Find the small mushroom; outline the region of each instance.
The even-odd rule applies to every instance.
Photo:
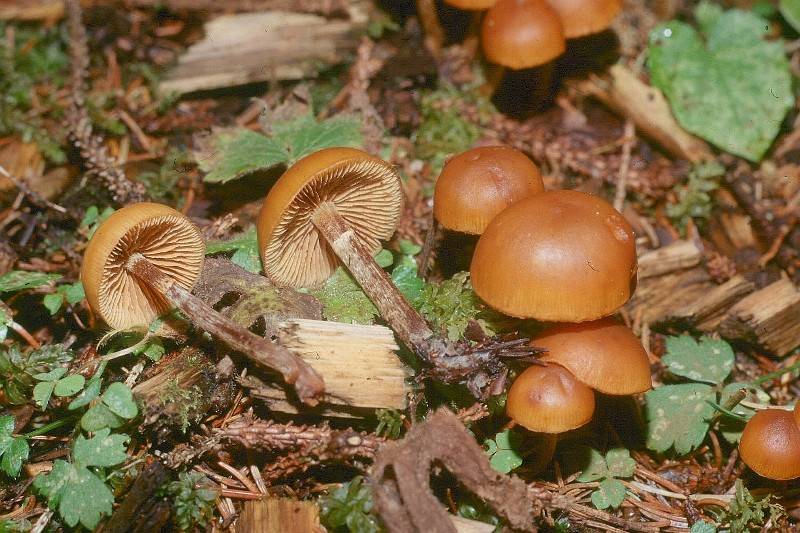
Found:
[[[299,397],[311,405],[324,390],[322,378],[306,363],[280,346],[260,337],[228,320],[191,294],[190,290],[199,277],[202,269],[205,247],[199,231],[185,216],[169,207],[152,203],[136,203],[116,211],[98,228],[87,246],[81,270],[81,277],[90,307],[111,326],[117,328],[147,325],[173,307],[180,309],[195,325],[217,337],[261,365],[281,373],[286,382],[294,385]]]
[[[499,146],[488,146],[470,149],[448,160],[436,181],[434,196],[434,216],[445,229],[479,236],[492,219],[507,207],[524,198],[545,191],[541,175],[537,167],[525,154],[511,147]]]
[[[565,52],[566,44],[561,21],[553,7],[545,0],[499,0],[485,13],[481,30],[481,44],[487,60],[500,67],[490,72],[488,86],[495,94],[495,102],[506,112],[513,115],[523,115],[544,100],[550,92],[552,76],[553,60]],[[506,90],[498,89],[505,76]],[[511,69],[511,73],[506,77],[506,69]]]
[[[788,480],[800,477],[800,429],[798,423],[800,404],[794,408],[794,413],[779,409],[769,409],[758,412],[747,422],[739,444],[740,457],[755,472],[761,476],[775,480]]]
[[[487,304],[509,316],[559,322],[580,322],[598,319],[613,313],[629,299],[635,289],[637,264],[633,230],[623,216],[604,200],[592,195],[576,191],[559,190],[541,193],[517,202],[494,218],[479,239],[471,264],[471,277],[474,290]]]
[[[581,382],[602,393],[612,395],[630,395],[645,392],[652,387],[650,367],[647,354],[639,340],[630,329],[610,317],[598,320],[576,324],[564,323],[549,329],[533,340],[532,344],[547,351],[540,360],[559,364],[566,368]]]
[[[506,414],[517,423],[534,432],[554,434],[566,432],[582,426],[591,420],[595,407],[595,399],[593,391],[574,377],[567,369],[555,364],[531,366],[520,374],[509,389],[506,402]]]
[[[270,191],[265,199],[258,220],[258,240],[266,275],[277,284],[298,287],[312,287],[320,285],[333,273],[340,259],[403,342],[424,357],[427,352],[427,341],[435,335],[422,317],[414,310],[372,256],[380,249],[380,241],[389,239],[397,227],[402,205],[402,194],[399,174],[391,165],[362,151],[350,148],[332,148],[319,151],[303,158],[287,170]]]
[[[622,0],[547,0],[557,13],[562,22],[565,38],[570,39],[582,37],[600,32],[609,28],[612,21],[622,8]]]

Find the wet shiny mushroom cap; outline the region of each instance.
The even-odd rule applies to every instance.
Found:
[[[518,376],[510,388],[507,396],[506,407],[507,415],[521,425],[531,431],[543,433],[562,433],[583,426],[591,420],[595,407],[595,398],[592,390],[580,382],[567,370],[559,365],[549,364],[544,366],[536,365],[528,368]]]
[[[531,345],[548,350],[540,359],[558,364],[568,369],[579,381],[600,392],[612,395],[629,395],[645,392],[652,387],[649,359],[644,348],[639,340],[630,329],[610,317],[599,320],[575,324],[565,323],[554,326],[532,340]]]
[[[380,242],[391,237],[397,227],[402,207],[402,193],[399,175],[393,166],[360,150],[349,148],[331,148],[318,151],[302,159],[290,167],[274,185],[265,199],[257,223],[258,243],[266,275],[278,285],[309,288],[319,286],[333,273],[339,261],[311,221],[317,207],[326,202],[332,203],[361,241],[372,251],[380,250]]]
[[[204,258],[205,246],[199,231],[193,223],[181,213],[165,205],[144,202],[130,205],[115,212],[100,226],[92,237],[85,252],[81,272],[81,278],[89,305],[110,327],[122,329],[134,326],[148,326],[155,318],[172,308],[164,298],[126,270],[125,264],[132,254],[139,253],[151,263],[186,289],[191,289],[200,275]]]
[[[612,21],[622,8],[622,0],[548,0],[560,17],[564,30],[564,34],[567,39],[581,37],[600,32],[609,28]]]
[[[495,4],[496,0],[444,0],[444,3],[456,8],[464,10],[482,10],[490,8]]]
[[[512,69],[526,69],[549,63],[565,51],[566,45],[561,21],[557,13],[546,0],[499,0],[485,13],[481,30],[481,42],[484,53],[488,61]]]
[[[619,212],[601,198],[577,191],[559,190],[541,193],[519,201],[496,216],[490,223],[478,241],[471,264],[471,278],[476,293],[490,306],[510,316],[557,322],[580,322],[597,319],[612,314],[628,300],[635,289],[637,265],[634,233],[630,225]]]
[[[481,234],[492,219],[505,208],[526,197],[543,192],[544,188],[541,175],[536,165],[523,153],[510,147],[500,146],[488,146],[471,149],[448,160],[436,182],[434,197],[434,214],[441,225],[449,230],[472,234]]]
[[[764,477],[775,480],[788,480],[800,477],[800,428],[797,423],[797,419],[792,412],[778,409],[767,409],[757,413],[747,422],[739,444],[739,449],[742,460],[755,472]]]

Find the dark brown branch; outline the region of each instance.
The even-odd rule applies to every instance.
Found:
[[[138,278],[160,292],[169,302],[188,316],[194,325],[210,333],[263,368],[279,372],[287,383],[293,384],[300,399],[310,405],[316,405],[324,390],[324,380],[309,365],[280,345],[258,336],[228,320],[208,306],[154,266],[140,254],[134,254],[129,260],[126,268]]]

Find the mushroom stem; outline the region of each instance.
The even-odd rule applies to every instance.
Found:
[[[151,263],[141,253],[134,253],[128,260],[125,266],[126,270],[161,295],[174,306],[191,318],[193,324],[220,339],[233,349],[242,353],[260,366],[279,372],[286,382],[293,385],[300,399],[308,405],[316,405],[324,390],[324,383],[322,377],[304,361],[282,346],[260,337],[225,318]]]
[[[417,0],[417,13],[419,21],[424,33],[424,41],[427,48],[432,57],[437,61],[440,59],[442,47],[445,39],[444,31],[439,21],[435,0]]]
[[[428,341],[434,337],[434,333],[421,316],[402,295],[386,273],[375,261],[369,249],[357,238],[355,233],[331,202],[325,202],[317,207],[312,217],[312,222],[339,258],[347,267],[366,294],[378,309],[381,315],[406,345],[426,360],[430,362]]]

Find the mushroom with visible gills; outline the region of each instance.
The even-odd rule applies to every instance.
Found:
[[[759,475],[774,480],[788,480],[800,477],[800,427],[798,423],[800,419],[800,402],[792,412],[780,409],[767,409],[756,413],[746,424],[739,443],[739,449],[742,460],[755,472]]]
[[[81,278],[90,307],[112,327],[121,329],[148,324],[174,307],[178,308],[198,327],[207,331],[262,366],[279,372],[287,383],[294,385],[300,399],[313,406],[324,391],[324,381],[308,364],[281,346],[258,336],[223,317],[189,292],[202,271],[205,248],[200,232],[188,218],[168,206],[152,203],[136,203],[116,211],[98,228],[87,246],[81,270]]]
[[[478,241],[470,268],[474,291],[490,306],[509,316],[556,322],[581,322],[598,319],[612,314],[630,298],[636,286],[637,263],[634,233],[630,225],[619,212],[601,198],[577,191],[557,190],[534,195],[516,203],[502,212],[492,220]]]

